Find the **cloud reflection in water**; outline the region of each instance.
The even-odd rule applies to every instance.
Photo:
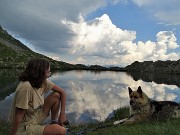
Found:
[[[67,106],[66,111],[68,118],[72,124],[83,123],[102,121],[106,119],[113,111],[121,107],[128,106],[129,102],[128,87],[130,87],[134,90],[136,90],[138,86],[141,86],[144,92],[151,98],[157,100],[170,100],[180,102],[180,88],[174,85],[158,84],[154,82],[145,82],[141,80],[136,81],[129,75],[124,72],[108,72],[110,71],[102,72],[78,71],[69,71],[67,72],[59,72],[53,73],[50,79],[65,90],[67,94]],[[2,101],[0,103],[1,114],[7,115],[7,106],[10,105],[13,94],[9,95]],[[6,107],[6,109],[2,108]]]
[[[105,120],[110,113],[114,110],[118,109],[120,107],[129,106],[129,101],[128,88],[129,86],[134,90],[136,90],[138,86],[141,86],[144,92],[151,98],[158,100],[175,100],[179,96],[173,93],[174,89],[179,89],[177,86],[173,85],[157,84],[153,82],[145,82],[141,80],[135,81],[128,75],[124,72],[101,72],[79,71],[80,72],[73,71],[68,72],[56,73],[50,79],[61,86],[66,90],[67,94],[67,113],[72,115],[68,115],[71,119],[72,123],[83,123],[97,121],[101,121]]]

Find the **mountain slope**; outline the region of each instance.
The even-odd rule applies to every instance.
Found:
[[[49,60],[51,63],[51,68],[54,69],[58,69],[67,70],[74,69],[74,65],[66,63],[67,62],[57,61],[56,61],[50,58],[38,53],[34,52],[28,48],[28,47],[23,44],[18,40],[14,38],[9,34],[0,26],[0,68],[24,68],[29,60],[29,59],[34,58],[43,58]]]

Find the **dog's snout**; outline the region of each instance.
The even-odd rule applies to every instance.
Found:
[[[132,99],[131,101],[130,99],[130,105],[134,104],[133,103]]]

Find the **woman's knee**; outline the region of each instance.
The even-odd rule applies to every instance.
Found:
[[[53,92],[52,95],[53,97],[59,100],[60,98],[60,94],[57,92]]]
[[[57,124],[51,124],[53,125],[49,125],[45,127],[44,131],[44,135],[49,134],[55,135],[53,134],[60,135],[66,135],[66,129],[63,127]]]
[[[56,130],[59,135],[65,135],[66,133],[66,129],[63,127],[59,125],[55,124],[57,130]]]
[[[57,92],[53,92],[44,100],[56,101],[54,100],[59,101],[60,99],[60,94]]]
[[[59,135],[65,135],[66,133],[66,129],[63,127],[57,124],[54,124],[56,130],[54,130],[58,132],[56,133]]]

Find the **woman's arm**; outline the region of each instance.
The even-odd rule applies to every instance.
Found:
[[[59,93],[61,98],[60,101],[61,99],[61,103],[60,107],[61,105],[61,110],[60,114],[59,119],[60,122],[64,122],[66,119],[65,113],[66,101],[66,93],[63,89],[56,85],[53,85],[55,86],[51,89],[54,91]]]
[[[25,111],[24,109],[18,108],[16,107],[15,113],[15,117],[13,122],[11,131],[11,135],[16,135],[16,133],[18,129],[19,125],[23,119]]]

